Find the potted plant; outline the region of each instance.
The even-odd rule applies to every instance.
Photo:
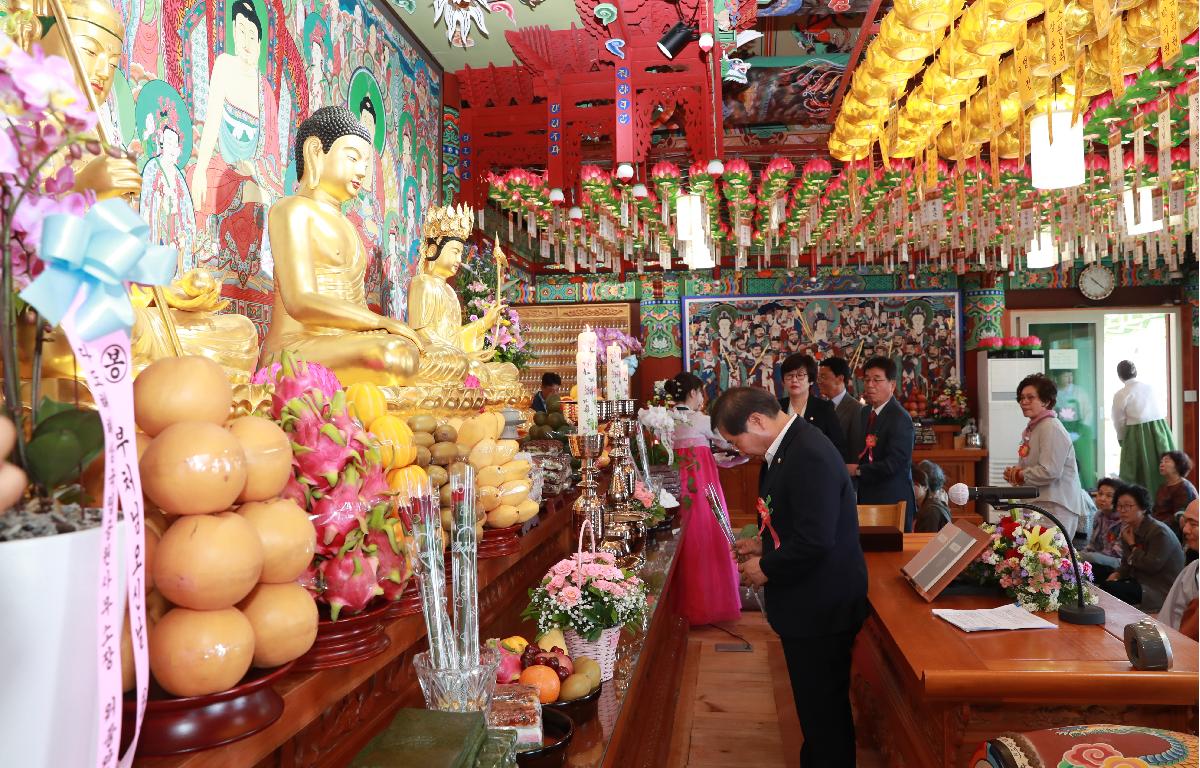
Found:
[[[0,351],[4,372],[3,448],[12,447],[12,464],[0,468],[0,578],[6,586],[0,605],[7,629],[0,636],[0,655],[5,683],[0,699],[0,738],[13,765],[82,765],[94,763],[97,742],[97,655],[89,638],[95,638],[101,549],[100,510],[96,509],[103,473],[88,469],[103,451],[104,434],[98,413],[74,403],[60,403],[41,396],[41,366],[47,323],[17,296],[45,268],[38,257],[46,218],[55,213],[82,214],[93,202],[90,194],[73,193],[74,177],[70,162],[100,151],[99,144],[83,140],[96,122],[66,60],[26,52],[0,33],[0,134],[0,258],[4,259],[0,289]],[[18,356],[19,323],[34,329],[26,408]],[[77,732],[73,738],[61,738],[60,723],[73,723]]]
[[[617,645],[622,627],[640,628],[646,614],[646,589],[641,579],[631,572],[618,567],[613,556],[606,552],[580,552],[560,561],[549,570],[539,585],[529,591],[530,601],[521,618],[535,620],[540,635],[555,629],[562,629],[570,657],[586,656],[597,661],[601,668],[601,680],[612,679]]]

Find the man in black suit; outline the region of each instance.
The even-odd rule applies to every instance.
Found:
[[[785,414],[770,393],[758,388],[739,387],[728,390],[711,406],[712,423],[722,436],[745,454],[765,458],[759,492],[768,509],[759,539],[738,541],[737,551],[743,582],[765,587],[766,614],[771,627],[780,635],[804,739],[800,760],[805,768],[836,768],[855,765],[855,733],[849,695],[852,643],[868,612],[866,566],[859,540],[855,493],[840,453],[820,431],[798,416]]]
[[[893,360],[882,356],[869,359],[864,367],[864,398],[867,404],[861,408],[859,435],[855,455],[847,467],[851,476],[857,477],[858,504],[893,504],[906,501],[905,531],[912,531],[916,508],[911,478],[912,456],[915,434],[911,416],[895,398],[897,369]]]
[[[822,397],[831,402],[844,437],[843,452],[846,463],[853,463],[858,459],[852,452],[863,438],[859,433],[861,404],[847,389],[851,374],[849,366],[844,358],[836,357],[827,357],[820,362],[817,383]]]

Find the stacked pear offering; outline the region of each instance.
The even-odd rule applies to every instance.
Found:
[[[285,432],[270,419],[250,415],[227,423],[233,393],[222,368],[205,357],[162,358],[145,369],[134,383],[135,421],[149,442],[139,436],[140,471],[144,492],[153,508],[147,513],[146,544],[150,668],[158,684],[171,695],[186,697],[212,694],[234,687],[252,667],[274,667],[291,661],[306,652],[316,637],[317,611],[313,598],[297,581],[312,560],[316,533],[303,510],[292,500],[278,498],[292,476],[292,444]],[[126,689],[132,688],[132,674],[126,674]],[[132,664],[122,659],[128,673]]]

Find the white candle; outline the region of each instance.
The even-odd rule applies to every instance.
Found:
[[[619,345],[613,342],[606,349],[606,396],[608,400],[618,400],[623,398],[622,373],[624,366]]]
[[[596,434],[598,427],[597,386],[597,353],[598,339],[589,324],[578,337],[577,352],[577,361],[578,430],[579,434]]]

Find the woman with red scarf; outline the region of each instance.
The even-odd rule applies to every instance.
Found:
[[[1005,468],[1004,477],[1013,486],[1033,486],[1039,488],[1039,496],[1031,502],[1045,509],[1060,520],[1072,539],[1079,525],[1080,517],[1087,510],[1095,511],[1090,498],[1081,486],[1073,443],[1067,431],[1056,415],[1054,408],[1057,397],[1057,389],[1053,381],[1042,373],[1024,377],[1017,389],[1017,398],[1024,416],[1029,419],[1018,448],[1019,464]]]

